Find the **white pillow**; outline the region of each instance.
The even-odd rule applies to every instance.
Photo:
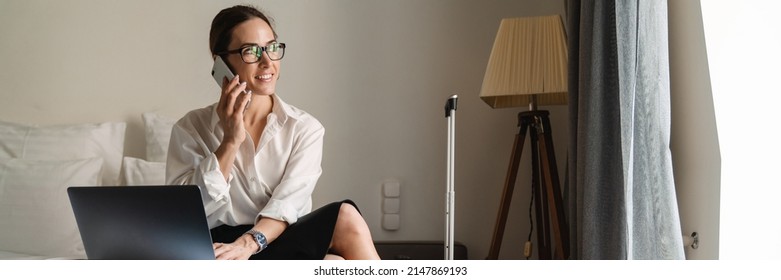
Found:
[[[137,158],[129,157],[124,157],[123,162],[122,174],[123,180],[123,185],[127,185],[131,186],[138,185],[165,185],[165,162],[152,162]]]
[[[154,162],[165,162],[167,159],[167,152],[169,144],[172,128],[176,121],[175,119],[164,116],[152,112],[142,113],[142,116],[145,128],[146,150],[146,160]]]
[[[74,258],[86,258],[83,246],[66,191],[69,186],[96,185],[99,179],[103,159],[97,157],[88,159],[57,161],[49,161],[18,159],[0,159],[0,251],[8,251],[30,255],[40,256]]]
[[[124,149],[124,143],[126,123],[102,123],[48,126],[34,126],[0,121],[0,158],[13,158],[47,160],[69,160],[96,157],[103,157],[104,165],[102,173],[102,180],[97,184],[110,185],[119,184],[119,175]]]

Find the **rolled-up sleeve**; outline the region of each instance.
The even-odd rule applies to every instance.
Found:
[[[315,121],[311,124],[298,136],[293,144],[293,149],[286,165],[284,174],[279,184],[274,189],[270,200],[261,210],[257,218],[266,217],[287,222],[289,224],[295,223],[299,217],[304,215],[310,211],[312,206],[311,197],[317,182],[322,172],[321,166],[323,145],[324,129],[320,123]]]
[[[200,137],[195,137],[198,133],[194,126],[181,121],[173,126],[169,144],[166,168],[166,183],[170,185],[180,185],[193,184],[201,187],[205,211],[210,221],[218,219],[222,214],[230,209],[231,200],[229,195],[231,175],[226,182],[216,156]]]

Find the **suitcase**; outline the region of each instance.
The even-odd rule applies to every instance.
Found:
[[[445,202],[446,206],[445,213],[445,236],[443,246],[444,255],[442,259],[451,260],[455,259],[454,253],[455,247],[454,241],[455,201],[454,176],[455,150],[455,114],[457,107],[457,95],[452,95],[447,101],[445,107],[445,115],[448,122],[447,164],[446,181],[446,189]]]

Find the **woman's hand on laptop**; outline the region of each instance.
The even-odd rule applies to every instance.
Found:
[[[213,243],[215,254],[215,258],[219,260],[247,260],[251,256],[257,251],[257,243],[253,240],[251,236],[245,234],[240,237],[232,243]]]

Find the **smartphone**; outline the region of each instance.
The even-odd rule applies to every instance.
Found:
[[[231,81],[234,77],[233,71],[229,67],[223,60],[220,56],[217,56],[214,62],[211,72],[212,75],[220,88],[222,88],[223,84],[223,78],[227,78],[228,81]],[[246,111],[250,104],[248,101],[244,109]],[[246,93],[246,90],[241,92]]]
[[[227,78],[228,81],[232,80],[235,76],[229,67],[223,60],[220,56],[217,56],[214,62],[211,72],[212,75],[220,88],[222,88],[223,84],[223,78]]]

